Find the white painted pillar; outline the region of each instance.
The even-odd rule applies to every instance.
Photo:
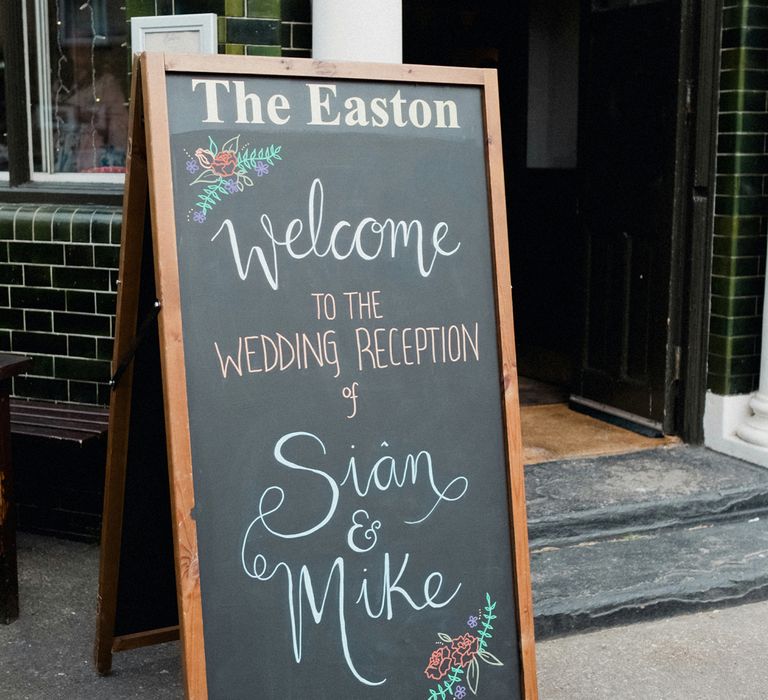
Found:
[[[402,0],[312,0],[312,24],[313,58],[324,60],[402,63]]]
[[[754,445],[768,448],[768,273],[765,280],[764,294],[760,372],[758,390],[750,397],[749,406],[754,414],[742,421],[735,433],[743,440]]]

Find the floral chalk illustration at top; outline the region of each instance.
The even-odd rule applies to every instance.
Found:
[[[466,624],[475,631],[469,632],[453,637],[443,633],[437,633],[441,643],[432,653],[424,673],[427,678],[440,682],[437,688],[430,689],[428,700],[448,700],[452,697],[458,700],[466,698],[468,688],[475,696],[478,690],[480,670],[479,660],[493,666],[503,666],[502,662],[488,650],[488,640],[494,636],[490,633],[494,628],[491,622],[497,618],[494,612],[497,602],[492,602],[489,594],[486,594],[486,604],[480,616],[470,615]]]
[[[203,191],[198,194],[196,203],[190,213],[192,219],[197,223],[204,223],[208,213],[223,197],[243,192],[246,187],[251,187],[255,184],[251,174],[259,178],[268,175],[272,166],[282,159],[280,153],[282,146],[271,145],[260,149],[244,147],[239,148],[239,135],[226,141],[220,148],[210,136],[208,148],[199,147],[186,163],[186,171],[192,175],[198,174],[189,186],[203,185]]]

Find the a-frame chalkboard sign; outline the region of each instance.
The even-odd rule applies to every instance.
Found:
[[[302,60],[142,54],[134,71],[102,547],[96,656],[100,672],[109,671],[113,651],[180,637],[188,698],[536,698],[531,598],[496,71],[399,65],[340,64]]]

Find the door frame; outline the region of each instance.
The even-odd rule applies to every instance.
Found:
[[[707,384],[707,370],[711,292],[711,273],[713,242],[717,128],[723,0],[696,0],[698,25],[692,29],[697,41],[694,48],[696,61],[696,87],[694,99],[695,123],[692,130],[693,136],[690,196],[691,213],[689,218],[686,281],[687,325],[685,329],[684,369],[681,377],[679,434],[686,443],[702,444],[704,440],[703,422]]]
[[[722,0],[679,0],[680,42],[678,51],[677,102],[676,110],[672,224],[670,254],[669,299],[666,315],[668,320],[664,386],[664,409],[661,427],[664,434],[678,434],[684,441],[698,444],[703,441],[703,419],[706,384],[712,232],[712,214],[717,112],[719,54]],[[579,408],[642,432],[652,426],[620,410],[585,400]],[[581,47],[588,47],[590,19],[596,5],[598,11],[631,6],[631,0],[582,0]],[[585,84],[587,51],[581,51],[579,84]],[[583,102],[580,106],[579,120],[585,119]]]

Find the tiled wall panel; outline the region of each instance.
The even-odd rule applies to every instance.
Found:
[[[93,404],[108,404],[119,251],[121,214],[118,208],[1,204],[0,209],[0,349],[30,355],[35,361],[28,375],[14,378],[13,394],[20,397]]]
[[[281,0],[282,22],[281,35],[282,55],[297,57],[311,57],[312,42],[311,21],[311,0]]]
[[[759,375],[762,304],[768,223],[768,4],[763,0],[724,0],[718,133],[709,359],[709,388],[719,394],[749,393],[757,387]]]
[[[126,15],[128,19],[138,16],[203,13],[217,14],[218,52],[223,54],[240,55],[281,55],[281,0],[127,0],[126,5]]]

